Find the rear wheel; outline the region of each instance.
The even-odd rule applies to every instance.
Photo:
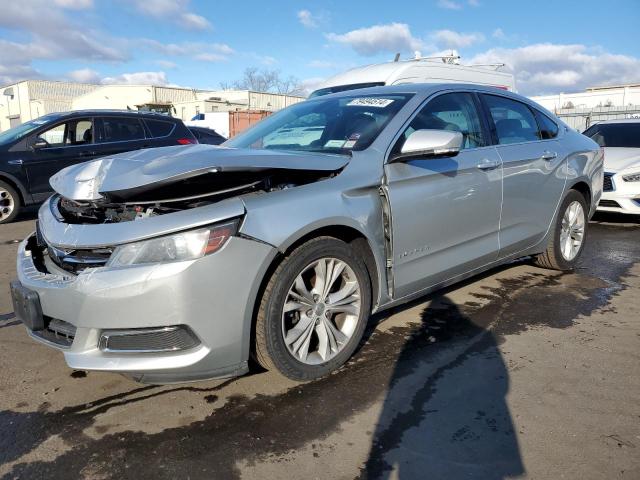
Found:
[[[356,349],[362,337],[371,307],[371,289],[369,276],[365,265],[348,244],[332,237],[320,237],[303,244],[286,257],[274,272],[265,289],[256,319],[255,357],[264,368],[276,370],[288,378],[300,381],[312,380],[323,376],[338,368],[346,362]]]
[[[563,271],[569,271],[573,269],[583,250],[586,238],[588,222],[587,212],[588,206],[583,195],[575,190],[570,190],[562,202],[549,240],[549,244],[546,251],[535,258],[534,262],[541,267]]]
[[[16,190],[10,185],[5,182],[0,180],[0,224],[12,222],[19,212],[21,205],[20,197]]]

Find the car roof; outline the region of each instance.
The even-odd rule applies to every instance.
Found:
[[[530,99],[513,92],[499,88],[475,84],[463,83],[408,83],[398,85],[378,86],[353,89],[311,98],[307,101],[312,101],[329,97],[337,98],[342,97],[409,93],[414,94],[419,94],[427,96],[438,92],[451,90],[468,91],[468,90],[500,95],[513,98],[513,99],[533,105],[542,110],[548,111]]]
[[[123,116],[146,117],[157,119],[162,119],[170,121],[179,121],[180,119],[164,114],[156,112],[129,110],[107,109],[86,109],[82,110],[76,110],[65,112],[58,112],[54,114],[47,114],[50,115],[56,115],[56,118],[93,115],[91,116]]]
[[[640,118],[629,118],[625,119],[614,119],[599,121],[592,125],[612,124],[640,123]]]

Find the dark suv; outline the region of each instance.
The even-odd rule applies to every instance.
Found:
[[[194,136],[181,120],[155,113],[131,111],[86,110],[49,114],[0,133],[0,223],[6,223],[13,220],[22,206],[39,203],[47,198],[52,192],[48,179],[64,167],[98,157],[139,149],[173,145],[198,143]]]

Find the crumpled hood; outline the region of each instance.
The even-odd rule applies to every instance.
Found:
[[[50,184],[57,193],[72,200],[83,201],[99,200],[110,192],[119,192],[120,197],[127,190],[138,191],[146,187],[153,188],[204,174],[222,174],[226,172],[258,172],[264,170],[336,171],[344,167],[350,159],[344,156],[298,152],[227,148],[201,144],[185,146],[176,146],[148,149],[124,153],[67,167],[51,177]]]
[[[640,169],[640,148],[605,147],[605,162],[604,169],[608,172],[619,172],[635,165],[637,165]]]

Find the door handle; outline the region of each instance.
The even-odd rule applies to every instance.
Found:
[[[478,169],[483,170],[491,170],[499,167],[501,163],[497,160],[495,160],[483,159],[477,166]]]
[[[24,163],[22,159],[11,159],[13,160],[8,160],[8,164],[15,165],[23,165],[23,163]]]
[[[558,154],[556,152],[552,152],[547,150],[545,150],[540,158],[546,161],[550,161],[556,158],[557,158]]]

